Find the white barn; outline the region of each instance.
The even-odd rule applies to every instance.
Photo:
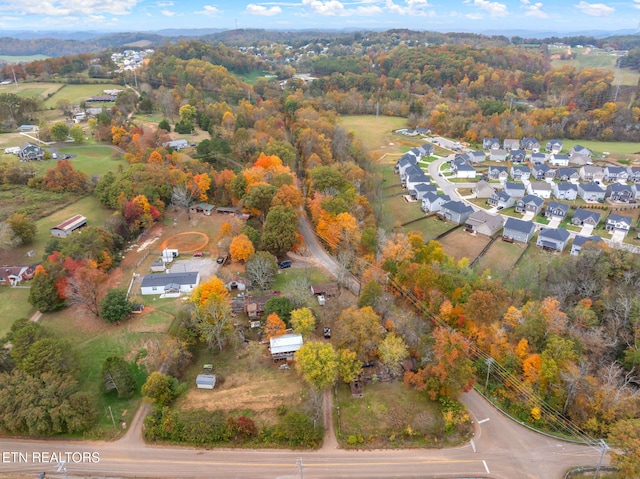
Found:
[[[141,290],[141,295],[157,295],[169,293],[190,293],[199,283],[201,275],[197,272],[183,272],[179,273],[155,274],[143,276]]]
[[[303,339],[301,334],[286,334],[284,335],[270,338],[270,350],[273,360],[293,360],[296,351],[297,351],[303,346]]]

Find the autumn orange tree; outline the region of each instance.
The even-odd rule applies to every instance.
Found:
[[[191,294],[190,300],[195,306],[192,312],[192,319],[202,340],[206,341],[210,348],[216,346],[220,351],[236,338],[235,329],[233,325],[230,297],[229,293],[222,281],[218,277],[214,277],[208,281],[199,285]]]
[[[267,317],[265,322],[264,329],[265,338],[268,340],[273,337],[276,337],[284,335],[286,331],[286,326],[283,320],[275,313],[270,313]]]
[[[249,238],[245,234],[241,234],[234,237],[230,245],[229,252],[233,261],[244,262],[255,253],[255,250],[253,244]]]

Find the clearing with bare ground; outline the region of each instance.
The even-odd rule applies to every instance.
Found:
[[[440,239],[444,252],[458,261],[466,257],[471,263],[478,255],[488,243],[490,239],[486,236],[480,235],[475,236],[461,228]]]

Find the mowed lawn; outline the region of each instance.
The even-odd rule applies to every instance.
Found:
[[[439,240],[442,245],[443,251],[448,255],[452,257],[457,261],[466,258],[471,262],[477,257],[485,246],[489,243],[490,239],[483,235],[478,235],[474,236],[470,233],[466,232],[463,227],[458,229],[445,236]]]
[[[565,139],[567,140],[561,140],[563,143],[563,152],[569,152],[573,146],[578,144],[590,149],[597,156],[601,156],[603,152],[608,152],[612,154],[625,155],[636,155],[640,154],[640,144],[633,142],[609,142],[584,140]]]
[[[421,211],[421,202],[416,202],[410,203],[405,200],[403,195],[399,195],[383,199],[382,210],[381,226],[389,230],[392,228],[399,227],[405,223],[424,216],[424,212]]]
[[[45,108],[56,108],[57,102],[63,99],[67,100],[72,104],[79,104],[84,101],[93,96],[104,95],[103,91],[112,89],[123,90],[124,86],[111,83],[105,83],[103,84],[66,84],[53,95],[44,102]],[[103,106],[103,104],[99,104],[98,106]]]
[[[28,302],[29,288],[13,288],[6,286],[0,286],[0,338],[4,337],[9,330],[14,321],[21,318],[29,318],[35,313],[35,309]]]
[[[13,84],[0,86],[0,93],[14,94],[23,98],[29,98],[34,97],[44,101],[49,95],[53,95],[65,85],[60,83],[32,82],[19,82],[18,85]]]
[[[422,233],[423,240],[426,242],[437,239],[435,238],[456,226],[452,224],[438,219],[434,216],[432,216],[403,227],[402,231],[406,233],[413,231],[416,231]]]
[[[504,278],[511,272],[517,260],[525,249],[526,245],[518,242],[510,243],[497,239],[491,246],[483,256],[478,261],[475,266],[475,270],[480,274],[487,270],[491,271],[491,275]]]

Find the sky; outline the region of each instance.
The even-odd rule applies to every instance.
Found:
[[[511,33],[518,30],[569,33],[598,30],[614,31],[623,29],[640,30],[640,0],[627,0],[602,2],[582,0],[306,0],[154,0],[0,0],[0,37],[3,30],[24,30],[47,31],[59,29],[81,31],[154,31],[167,28],[215,28],[224,29],[247,28],[284,29],[376,29],[407,28],[416,30],[481,32],[507,30]]]

